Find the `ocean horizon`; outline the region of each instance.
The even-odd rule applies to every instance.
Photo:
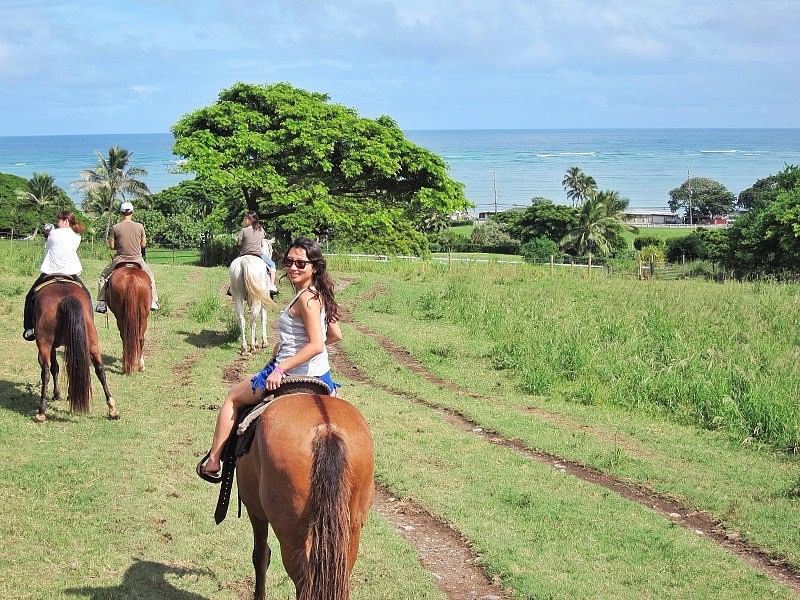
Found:
[[[560,182],[567,168],[578,166],[596,179],[599,189],[613,189],[630,200],[631,208],[665,207],[669,198],[668,192],[691,176],[715,178],[736,195],[759,179],[780,171],[786,164],[800,164],[800,129],[477,129],[409,130],[405,132],[409,139],[439,154],[449,164],[451,177],[464,183],[467,198],[476,205],[473,213],[493,209],[496,190],[498,210],[529,205],[532,197],[546,197],[558,203],[569,203]],[[147,170],[146,182],[154,193],[191,176],[177,172],[179,157],[172,154],[172,133],[138,133],[22,136],[0,136],[0,172],[29,177],[35,172],[48,172],[77,202],[79,195],[70,187],[82,170],[95,165],[94,151],[106,152],[111,145],[124,145],[132,154],[132,163]]]

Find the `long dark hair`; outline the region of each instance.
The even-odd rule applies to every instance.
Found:
[[[258,215],[255,211],[250,211],[245,214],[246,219],[250,220],[253,230],[260,230],[262,227]]]
[[[303,249],[312,265],[312,284],[316,291],[314,297],[321,300],[326,312],[326,322],[331,323],[339,320],[339,308],[334,296],[334,285],[326,270],[326,262],[319,245],[315,240],[300,236],[293,241],[284,254],[284,259],[288,258],[288,252],[293,248]]]
[[[57,221],[64,220],[68,221],[71,228],[76,234],[81,234],[85,231],[85,226],[77,221],[74,213],[70,211],[61,211],[57,216]]]

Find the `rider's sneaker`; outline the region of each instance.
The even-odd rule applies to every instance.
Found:
[[[153,301],[152,301],[150,309],[152,310],[150,311],[155,311],[159,310],[160,306],[155,300]]]
[[[98,301],[95,307],[95,312],[101,313],[103,314],[107,312],[107,303],[104,301]]]
[[[278,291],[277,287],[273,286],[269,293],[271,299],[274,299],[278,295]]]
[[[23,334],[23,338],[27,341],[34,341],[35,339],[35,333],[34,329],[26,329]]]

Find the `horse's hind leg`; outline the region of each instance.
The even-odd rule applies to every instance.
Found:
[[[109,419],[118,419],[120,415],[112,398],[107,382],[106,375],[99,349],[91,349],[91,357],[94,367],[96,375],[102,386],[106,400],[107,406],[107,414]]]
[[[57,358],[56,348],[52,348],[50,358],[51,365],[50,368],[53,380],[53,400],[57,401],[62,400],[59,377],[59,364]]]
[[[268,543],[268,522],[256,516],[248,509],[248,514],[252,525],[254,540],[252,559],[255,575],[255,591],[254,600],[265,600],[266,574],[270,561],[271,552]]]
[[[267,348],[267,311],[263,304],[260,310],[261,330],[262,337],[261,348]]]
[[[40,348],[39,355],[39,361],[41,369],[41,386],[40,403],[38,411],[34,418],[38,422],[44,422],[46,419],[47,397],[47,392],[50,376],[49,353]]]

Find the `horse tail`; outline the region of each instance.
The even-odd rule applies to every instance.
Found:
[[[139,361],[142,351],[142,334],[141,330],[146,313],[149,308],[149,302],[146,295],[143,301],[139,292],[138,279],[129,277],[130,286],[122,295],[122,328],[121,335],[123,343],[123,374],[129,374],[139,367]],[[149,294],[149,281],[147,293]]]
[[[65,363],[68,380],[68,397],[70,404],[70,410],[76,413],[88,413],[91,393],[90,367],[91,363],[89,346],[83,305],[75,296],[69,295],[59,303],[57,311],[57,325],[55,339],[65,346]]]
[[[336,432],[327,428],[313,440],[312,450],[313,456],[309,500],[312,513],[310,524],[311,545],[308,569],[298,596],[299,600],[345,600],[348,596],[348,553],[350,532],[349,490],[346,484],[347,464],[347,449],[343,438]]]
[[[242,274],[245,290],[249,298],[256,298],[263,303],[268,305],[273,303],[269,293],[269,289],[266,276],[266,264],[258,257],[252,261],[246,258],[241,261]],[[258,269],[254,268],[255,260],[260,263]],[[261,270],[262,265],[265,268]]]

